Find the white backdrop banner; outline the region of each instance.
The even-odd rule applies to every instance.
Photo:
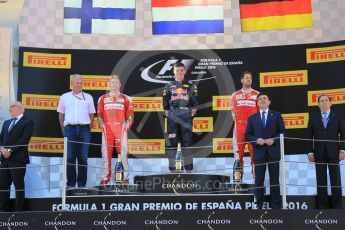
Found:
[[[12,54],[12,27],[0,27],[0,125],[2,126],[4,120],[8,119],[10,115],[8,109],[11,101],[15,100],[13,82]]]

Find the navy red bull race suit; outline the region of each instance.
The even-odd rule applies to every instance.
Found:
[[[193,160],[192,155],[191,148],[187,148],[192,145],[192,116],[191,111],[194,107],[195,110],[198,104],[197,87],[190,81],[183,80],[179,82],[175,80],[175,81],[169,83],[165,86],[163,94],[163,102],[164,110],[168,112],[168,119],[167,123],[168,127],[167,131],[170,144],[171,145],[167,144],[168,149],[166,150],[169,160],[169,170],[175,170],[175,162],[174,160],[178,143],[181,142],[184,164],[184,169],[190,171],[193,169]]]

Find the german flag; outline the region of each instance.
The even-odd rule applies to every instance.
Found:
[[[289,29],[294,28],[312,28],[312,13],[311,0],[240,0],[240,10],[241,18],[242,32],[248,32],[264,30]]]

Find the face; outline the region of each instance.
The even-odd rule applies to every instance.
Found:
[[[328,97],[329,96],[321,96],[319,99],[319,107],[322,112],[330,110],[332,104]]]
[[[18,115],[22,113],[21,107],[17,105],[11,105],[9,110],[10,110],[11,117],[14,118],[18,116]]]
[[[242,80],[241,78],[241,82],[244,88],[245,86],[246,88],[251,87],[252,83],[252,78],[251,74],[245,74],[243,78]]]
[[[258,106],[260,110],[266,110],[268,107],[269,109],[270,101],[267,95],[260,95],[258,99]]]
[[[111,91],[115,91],[116,92],[120,91],[121,85],[120,81],[117,79],[111,79],[110,82],[110,87]]]
[[[183,67],[174,67],[175,80],[180,81],[182,81],[183,80],[186,73],[185,68]]]
[[[78,92],[82,91],[83,79],[80,77],[76,78],[72,81],[72,90],[77,93],[80,93]]]

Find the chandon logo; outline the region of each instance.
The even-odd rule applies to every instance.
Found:
[[[320,216],[322,213],[322,211],[320,211],[315,217],[314,219],[305,219],[305,224],[312,225],[316,224],[315,225],[318,230],[319,230],[323,229],[319,226],[322,225],[338,225],[339,222],[338,219],[328,218],[320,218]]]
[[[227,225],[231,224],[231,220],[229,219],[218,219],[212,218],[215,214],[214,210],[213,212],[208,215],[207,219],[199,219],[196,221],[198,225],[207,225],[209,229],[214,230],[216,225]]]
[[[173,76],[169,74],[170,73],[172,72],[173,66],[179,60],[173,59],[169,59],[171,60],[161,60],[152,64],[143,70],[141,74],[142,79],[149,82],[166,84],[167,83],[173,80]],[[194,61],[194,59],[184,59],[180,61],[185,65],[186,72],[190,68]],[[152,71],[153,67],[154,67],[160,63],[164,62],[165,61],[164,65],[158,73],[154,73],[154,71]],[[168,79],[166,80],[160,80],[162,79]],[[168,75],[167,76],[167,71],[168,73]]]
[[[59,213],[54,219],[55,220],[50,221],[48,220],[44,222],[44,225],[47,226],[54,226],[55,229],[58,230],[58,227],[56,226],[76,226],[76,221],[66,220],[58,220],[58,218],[63,214]]]
[[[264,217],[267,213],[267,211],[265,211],[260,217],[259,219],[251,219],[249,220],[250,224],[256,225],[260,225],[260,226],[262,230],[266,230],[267,228],[266,229],[265,225],[275,225],[284,224],[284,221],[282,219],[278,219],[264,218]]]
[[[15,216],[13,213],[8,219],[7,221],[0,221],[0,227],[6,227],[10,230],[11,230],[11,227],[25,227],[29,225],[29,222],[25,221],[14,221],[13,218]]]
[[[96,226],[103,226],[105,230],[108,230],[107,226],[126,226],[127,222],[126,220],[110,220],[107,218],[111,216],[111,213],[108,213],[104,218],[103,220],[97,220],[93,221],[93,225]]]
[[[160,225],[177,225],[179,224],[179,220],[173,219],[163,219],[159,218],[163,215],[163,212],[161,212],[153,219],[147,219],[144,221],[145,225],[155,225],[155,226],[157,230],[161,230]]]

